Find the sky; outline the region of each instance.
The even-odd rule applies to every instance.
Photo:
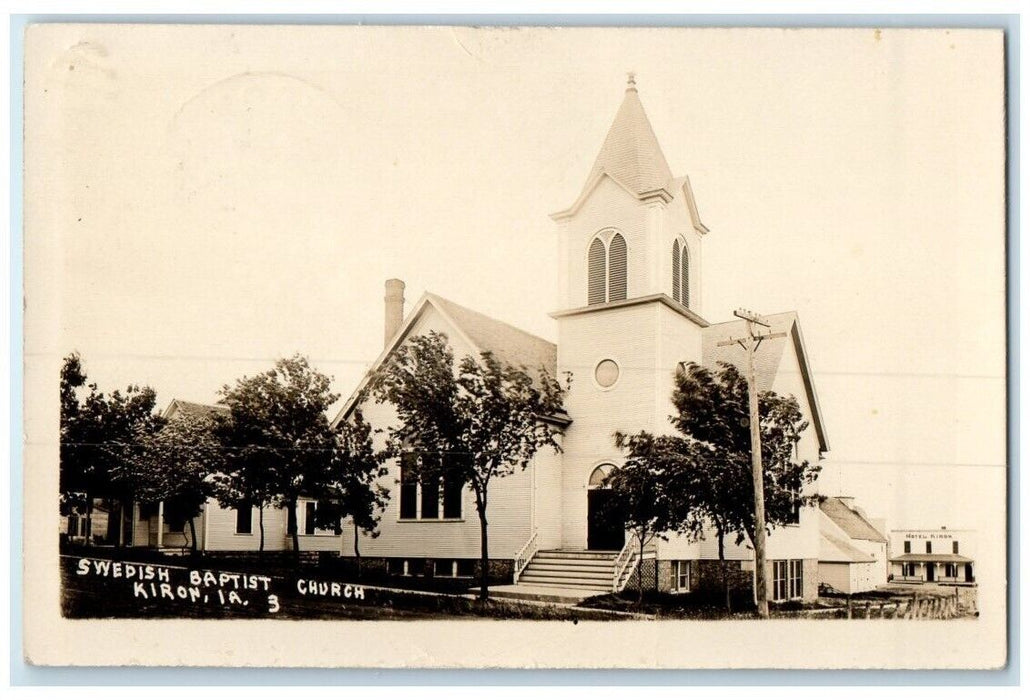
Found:
[[[891,527],[973,527],[992,536],[1005,526],[1004,107],[1000,33],[953,30],[667,30],[267,27],[114,27],[95,25],[31,30],[27,41],[26,300],[28,374],[76,350],[102,391],[143,383],[156,389],[161,408],[174,398],[213,403],[223,385],[269,368],[276,358],[299,352],[334,379],[334,389],[345,399],[382,348],[383,282],[394,276],[406,281],[409,310],[426,289],[553,340],[558,296],[556,227],[547,214],[565,209],[577,196],[619,105],[629,70],[674,175],[689,175],[704,224],[703,316],[712,322],[726,321],[739,306],[766,313],[798,311],[831,446],[819,488],[829,495],[849,495]]]

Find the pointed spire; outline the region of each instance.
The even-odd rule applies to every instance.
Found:
[[[635,74],[631,72],[627,76],[627,85],[622,103],[611,126],[587,180],[588,185],[602,170],[638,194],[654,191],[665,187],[673,177],[638,95]]]

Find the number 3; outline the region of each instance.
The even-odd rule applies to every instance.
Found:
[[[277,595],[273,594],[268,596],[269,613],[275,613],[279,611],[280,607]]]

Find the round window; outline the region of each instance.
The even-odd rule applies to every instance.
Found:
[[[615,384],[618,380],[620,371],[617,363],[610,359],[606,359],[599,362],[595,369],[595,380],[600,387],[609,388]]]

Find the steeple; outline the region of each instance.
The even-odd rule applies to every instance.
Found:
[[[668,188],[672,175],[638,95],[634,73],[629,73],[624,98],[586,181],[586,186],[590,185],[598,174],[603,171],[639,196],[645,194]]]

